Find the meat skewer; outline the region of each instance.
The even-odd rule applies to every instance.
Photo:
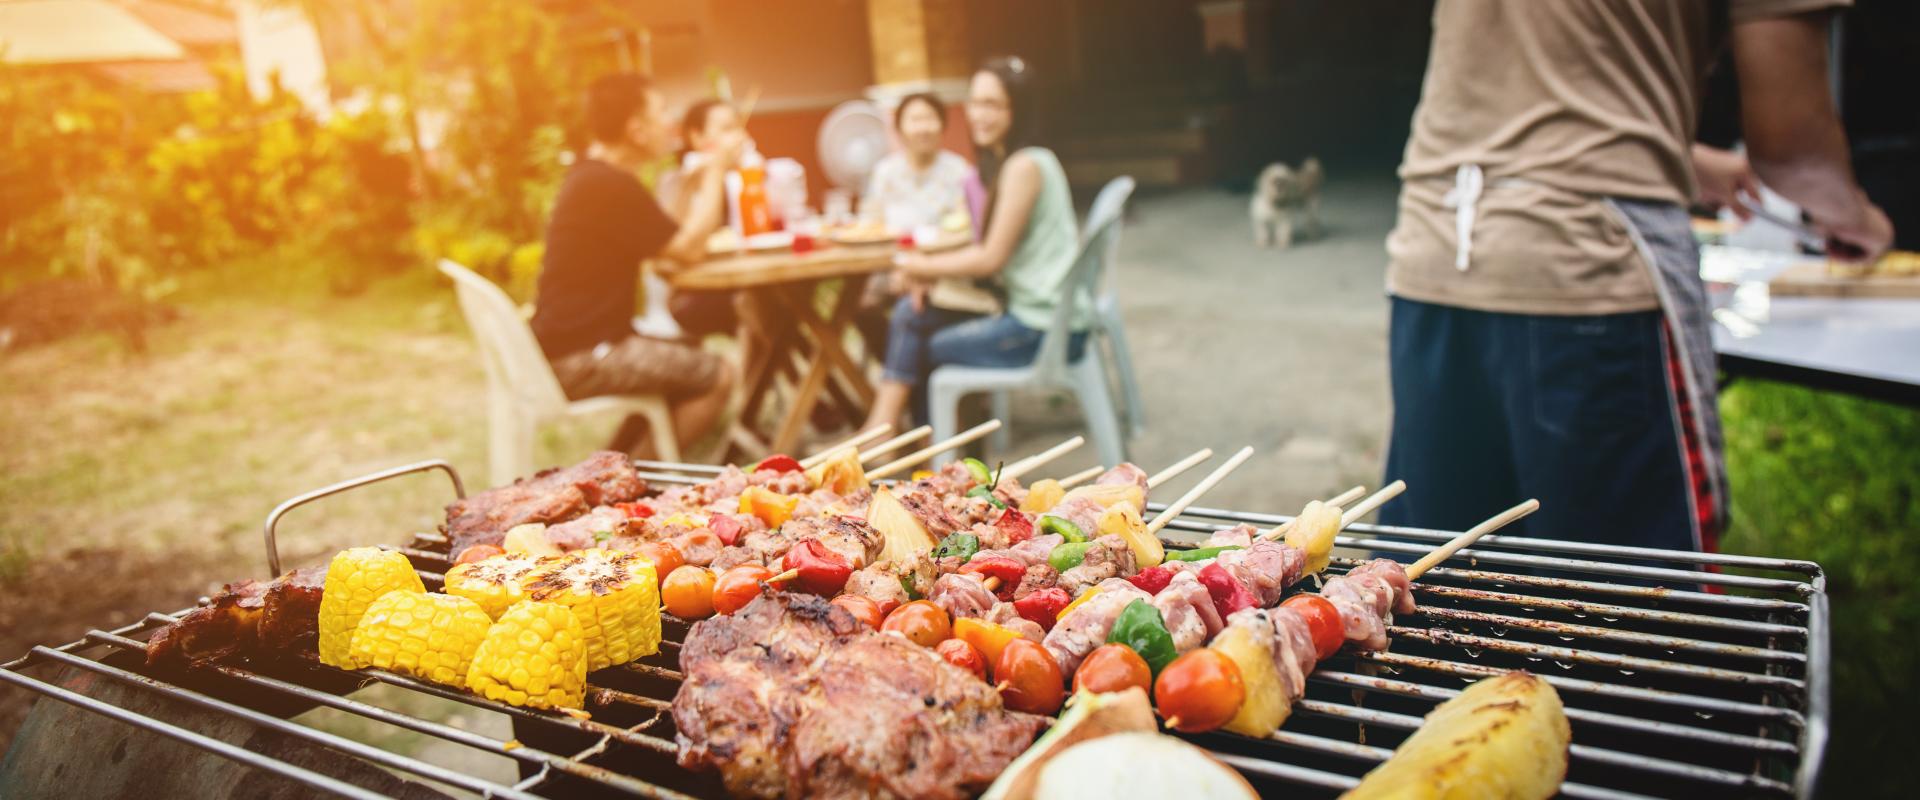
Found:
[[[1365,486],[1354,486],[1338,495],[1328,499],[1324,503],[1329,506],[1342,507],[1366,494]],[[1291,530],[1300,517],[1296,517],[1288,520],[1262,536],[1263,539],[1278,539],[1284,536],[1287,531]]]
[[[889,424],[883,424],[856,434],[852,437],[799,460],[800,465],[804,468],[809,468],[823,462],[847,448],[858,447],[886,435],[893,427]]]
[[[1190,468],[1211,458],[1213,454],[1212,448],[1204,448],[1175,463],[1148,478],[1147,485],[1148,489],[1156,488],[1167,481],[1183,473]]]
[[[1094,478],[1106,471],[1107,467],[1099,466],[1094,466],[1060,479],[1059,484],[1064,488],[1071,488],[1083,482]]]
[[[929,425],[923,425],[872,447],[859,451],[859,459],[862,464],[869,463],[888,453],[931,435],[933,428]]]
[[[1005,466],[1001,470],[1000,475],[1005,478],[1018,478],[1083,445],[1086,441],[1084,437],[1077,435],[1040,453]]]
[[[1000,428],[1003,424],[997,419],[992,419],[961,432],[946,440],[938,442],[867,473],[868,479],[880,479],[902,472],[938,454],[972,442]]]
[[[1254,453],[1252,446],[1245,446],[1226,462],[1204,478],[1194,487],[1167,507],[1151,521],[1147,523],[1147,533],[1155,534],[1186,510],[1185,509],[1235,470]]]

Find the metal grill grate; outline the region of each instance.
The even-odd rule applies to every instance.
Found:
[[[1561,793],[1573,798],[1810,796],[1825,742],[1828,692],[1827,609],[1823,572],[1812,562],[1652,550],[1490,535],[1414,584],[1418,612],[1395,618],[1389,652],[1338,655],[1322,663],[1285,726],[1269,741],[1219,733],[1188,737],[1244,773],[1262,793],[1332,794],[1351,786],[1419,724],[1423,715],[1476,679],[1514,668],[1538,673],[1559,690],[1573,727],[1570,771]],[[714,775],[689,773],[674,766],[670,702],[679,684],[678,651],[687,623],[668,618],[661,654],[590,676],[590,719],[517,708],[380,670],[343,673],[311,661],[221,668],[162,680],[141,673],[144,637],[175,616],[154,613],[141,621],[58,647],[40,647],[0,668],[1,680],[333,794],[374,798],[379,792],[64,687],[40,670],[65,669],[97,676],[330,749],[343,756],[483,797],[577,796],[710,797],[723,795]],[[433,761],[395,753],[286,719],[295,711],[323,707],[518,762],[522,779],[510,785],[482,779]],[[348,695],[376,682],[505,714],[515,722],[512,742],[392,710]],[[1389,554],[1421,554],[1452,533],[1357,524],[1337,540],[1343,547]],[[1168,530],[1198,536],[1236,523],[1277,524],[1286,516],[1190,507]],[[425,462],[338,484],[283,504],[268,522],[269,558],[275,562],[272,523],[293,506],[385,478],[436,468],[459,480],[442,462]],[[432,585],[448,564],[444,540],[424,535],[402,548]],[[642,461],[645,478],[656,483],[690,483],[715,474],[716,468]],[[1332,573],[1359,562],[1335,557]]]

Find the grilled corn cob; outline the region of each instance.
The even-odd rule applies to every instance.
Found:
[[[512,605],[525,597],[525,578],[537,565],[538,557],[519,554],[503,554],[472,563],[455,565],[445,574],[445,590],[447,594],[464,597],[475,601],[494,619],[499,619]]]
[[[595,548],[543,559],[527,577],[526,590],[528,599],[569,606],[578,618],[586,641],[587,667],[590,672],[658,652],[661,634],[658,582],[653,564],[641,555]]]
[[[352,638],[350,653],[356,665],[378,668],[455,686],[464,686],[473,656],[493,622],[479,604],[470,599],[445,594],[396,591],[384,595],[367,608]]]
[[[322,664],[348,669],[358,668],[350,654],[350,645],[356,627],[367,608],[382,596],[392,591],[425,592],[425,587],[406,557],[397,552],[370,547],[341,550],[330,563],[324,584],[319,614],[319,632],[318,649]]]
[[[584,704],[584,689],[587,671],[586,638],[575,614],[568,607],[552,603],[522,601],[509,608],[489,630],[474,657],[465,678],[469,689],[492,700],[536,708],[581,708]]]

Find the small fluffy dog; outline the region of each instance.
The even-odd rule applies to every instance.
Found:
[[[1297,227],[1303,235],[1316,236],[1322,231],[1319,216],[1319,194],[1324,178],[1323,168],[1316,157],[1307,157],[1297,169],[1278,161],[1263,169],[1256,182],[1249,210],[1256,246],[1289,248]]]

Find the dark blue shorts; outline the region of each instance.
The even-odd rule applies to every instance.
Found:
[[[1659,311],[1593,316],[1543,316],[1483,312],[1395,298],[1391,300],[1390,363],[1394,416],[1385,478],[1406,480],[1407,492],[1381,509],[1381,523],[1456,531],[1466,529],[1527,498],[1538,498],[1542,509],[1502,532],[1527,536],[1692,551],[1701,549],[1670,367],[1668,337]]]

